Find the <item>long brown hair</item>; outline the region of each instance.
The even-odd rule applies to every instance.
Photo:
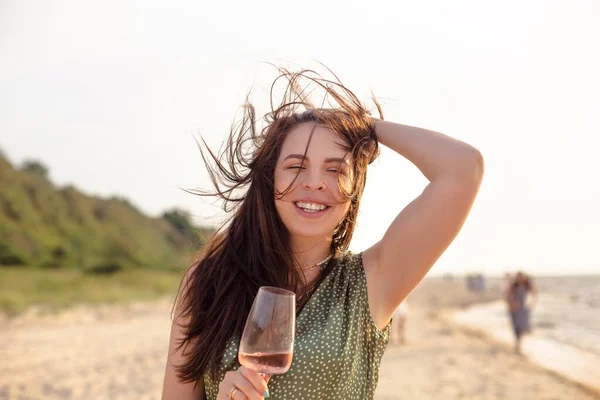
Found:
[[[280,73],[271,88],[271,111],[264,116],[265,127],[259,130],[255,118],[255,109],[249,102],[243,106],[243,116],[239,124],[233,125],[224,150],[216,155],[204,142],[200,149],[214,186],[215,192],[194,191],[195,194],[217,196],[224,201],[223,208],[232,214],[227,223],[218,230],[207,244],[201,257],[189,272],[185,287],[180,287],[181,301],[179,307],[182,316],[189,322],[185,328],[185,337],[179,346],[185,346],[186,361],[178,367],[178,376],[183,382],[199,381],[206,370],[215,378],[228,342],[234,336],[241,335],[254,298],[260,286],[276,286],[296,291],[301,288],[301,278],[295,267],[296,263],[290,247],[289,234],[275,209],[275,198],[286,193],[274,193],[274,171],[282,145],[289,131],[298,124],[309,122],[326,126],[343,139],[352,155],[353,183],[351,192],[343,192],[350,204],[347,215],[334,232],[330,253],[337,255],[348,248],[354,229],[361,197],[366,181],[367,166],[377,157],[379,151],[369,112],[352,92],[343,86],[335,75],[329,80],[310,70],[294,72],[279,68]],[[315,107],[309,100],[313,90],[325,91],[321,107]],[[274,93],[280,81],[285,83],[282,100],[279,106],[273,106]],[[383,118],[379,104],[373,96],[380,118]],[[328,273],[334,263],[329,263],[322,276]]]

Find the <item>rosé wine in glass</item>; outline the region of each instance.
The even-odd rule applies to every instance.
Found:
[[[295,328],[295,293],[281,288],[263,286],[259,290],[247,319],[239,347],[238,358],[241,365],[264,375],[282,374],[288,371],[292,363]]]

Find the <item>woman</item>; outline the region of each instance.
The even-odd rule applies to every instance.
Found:
[[[265,116],[266,126],[259,132],[255,126],[254,107],[246,104],[242,124],[233,129],[221,158],[208,150],[217,167],[209,168],[218,195],[225,200],[225,207],[234,204],[230,220],[211,240],[203,257],[190,268],[183,280],[176,303],[162,399],[217,399],[252,400],[270,397],[276,399],[372,399],[377,384],[379,364],[389,337],[389,323],[396,308],[422,279],[460,230],[476,196],[483,174],[483,162],[480,153],[471,146],[436,132],[384,121],[378,102],[379,119],[373,118],[355,96],[338,81],[325,80],[311,70],[294,73],[283,70],[273,86],[282,78],[286,84],[282,103]],[[413,162],[430,181],[424,192],[399,213],[384,235],[374,246],[357,255],[347,252],[354,229],[368,166],[379,154],[378,144],[383,144]],[[286,374],[274,376],[266,383],[259,374],[238,365],[237,349],[246,318],[259,287],[264,285],[283,287],[296,292],[298,301],[297,328],[292,367]],[[329,108],[316,108],[307,100],[316,88],[324,91],[323,101]]]
[[[515,345],[514,349],[517,354],[521,354],[521,346],[522,336],[530,331],[530,310],[537,299],[537,291],[532,281],[527,275],[522,272],[518,272],[515,276],[513,281],[508,290],[506,299],[508,304],[511,321],[515,338]]]

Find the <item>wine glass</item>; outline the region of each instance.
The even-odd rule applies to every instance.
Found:
[[[287,290],[275,287],[263,286],[258,291],[247,319],[239,347],[238,358],[241,365],[260,373],[263,377],[273,374],[282,374],[288,371],[292,362],[295,331],[295,318],[296,302],[295,293]]]

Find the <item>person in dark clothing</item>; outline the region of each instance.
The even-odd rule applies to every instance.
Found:
[[[509,310],[512,325],[515,336],[515,353],[521,353],[521,342],[522,336],[531,331],[530,320],[531,309],[537,300],[537,290],[533,283],[531,278],[522,272],[518,272],[515,276],[507,291],[506,298]]]

